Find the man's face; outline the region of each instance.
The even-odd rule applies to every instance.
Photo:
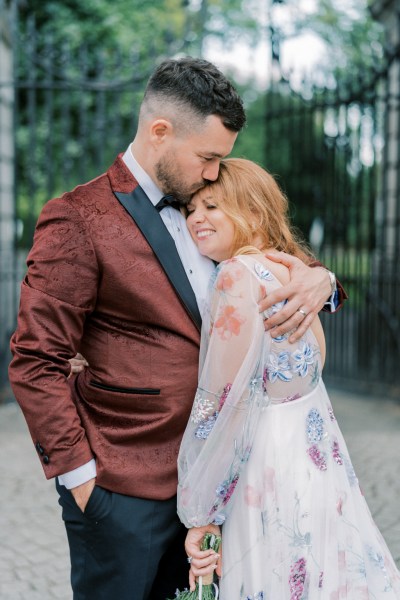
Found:
[[[183,137],[174,135],[166,146],[163,154],[155,165],[155,173],[160,187],[164,194],[173,194],[179,202],[186,205],[193,194],[204,186],[206,181],[215,181],[218,176],[220,159],[231,153],[236,138],[238,134],[226,128],[218,116],[212,115],[206,119],[203,127],[200,132],[189,134]]]

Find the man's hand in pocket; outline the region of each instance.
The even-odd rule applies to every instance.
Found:
[[[70,490],[74,498],[76,503],[83,513],[84,512],[89,499],[93,490],[95,486],[96,479],[94,478]]]

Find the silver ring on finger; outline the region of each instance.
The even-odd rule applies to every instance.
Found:
[[[190,565],[191,563],[193,559],[193,558],[192,556],[188,556],[187,559],[187,561]]]
[[[304,319],[307,315],[307,312],[300,308],[296,310],[298,311],[296,312],[300,312],[304,317]]]

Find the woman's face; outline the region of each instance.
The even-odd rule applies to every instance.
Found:
[[[231,258],[234,238],[234,226],[232,221],[216,204],[212,196],[211,191],[206,188],[200,191],[194,195],[187,206],[188,211],[187,224],[189,231],[201,254],[210,258],[218,262]]]

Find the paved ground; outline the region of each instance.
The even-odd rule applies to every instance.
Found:
[[[69,564],[68,551],[54,484],[45,480],[25,425],[18,408],[15,404],[0,406],[0,531],[0,600],[71,600],[72,596],[69,586]],[[368,398],[331,390],[333,407],[346,439],[361,485],[374,516],[399,566],[400,556],[400,401]]]

